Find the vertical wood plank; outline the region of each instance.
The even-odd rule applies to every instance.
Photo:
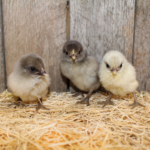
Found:
[[[2,41],[3,40],[2,37],[3,39],[2,34],[3,34],[2,29],[3,26],[2,25],[3,21],[2,23],[2,1],[0,0],[0,92],[3,92],[4,91],[6,87],[5,82],[5,74],[4,69],[5,65],[4,67],[4,60],[3,49],[2,46],[3,48]]]
[[[15,63],[21,55],[32,52],[39,54],[45,61],[46,66],[46,70],[49,74],[51,78],[51,91],[66,91],[66,84],[64,83],[60,73],[59,62],[63,44],[66,40],[66,0],[7,0],[3,0],[4,27],[5,48],[6,54],[6,67],[7,75],[9,75]]]
[[[99,61],[100,62],[103,56],[107,51],[112,50],[119,50],[124,53],[130,62],[132,62],[133,37],[134,29],[134,16],[135,0],[74,0],[70,2],[71,6],[71,39],[75,39],[79,41],[83,44],[83,48],[87,50],[89,54],[96,56]]]
[[[145,90],[150,91],[150,1],[148,0],[137,0],[136,14],[135,31],[135,38],[134,55],[134,66],[136,67],[137,73],[137,78],[140,84],[138,90]]]

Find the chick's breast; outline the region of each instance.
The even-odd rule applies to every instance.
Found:
[[[99,86],[100,85],[98,77],[98,71],[99,65],[97,61],[92,57],[88,56],[83,62],[76,63],[62,62],[61,66],[61,70],[64,76],[65,76],[70,79],[73,84],[78,88],[83,91],[87,91],[87,92],[91,89],[92,89],[96,90]]]
[[[46,96],[47,92],[48,92],[48,88],[50,84],[50,80],[48,75],[46,76],[44,76],[41,78],[36,77],[38,78],[26,78],[17,74],[14,72],[9,76],[8,80],[8,84],[14,95],[19,97],[23,100],[22,101],[26,102],[31,101],[35,101],[38,99],[36,98],[41,98],[45,96]]]
[[[41,98],[47,95],[48,91],[48,88],[50,84],[50,79],[48,75],[46,76],[42,76],[42,77],[38,79],[39,80],[34,82],[36,82],[34,87],[31,89],[30,94],[30,95],[37,96],[39,98]]]

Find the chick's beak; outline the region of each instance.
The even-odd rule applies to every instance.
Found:
[[[38,73],[38,75],[45,76],[48,74],[43,70],[40,70],[42,71]]]
[[[76,58],[76,56],[74,55],[71,56],[73,62],[75,62]]]
[[[115,75],[116,75],[117,71],[114,69],[113,71],[112,69],[112,74]]]
[[[76,58],[75,50],[73,48],[73,51],[71,53],[71,57],[73,62],[75,62]]]
[[[48,74],[44,71],[41,71],[41,75],[46,76]]]

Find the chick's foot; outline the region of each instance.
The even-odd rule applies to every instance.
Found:
[[[109,101],[107,100],[103,102],[98,102],[98,104],[103,104],[102,108],[103,108],[107,105],[114,105],[114,104],[110,99]]]
[[[112,94],[110,94],[107,100],[103,102],[98,102],[98,104],[103,104],[102,108],[103,108],[107,105],[114,105],[114,104],[111,100]]]
[[[83,93],[79,92],[77,92],[73,94],[72,97],[76,97],[81,95],[84,99],[84,97]]]
[[[133,109],[138,106],[146,107],[137,101],[134,101],[134,103],[128,105],[133,107],[131,108]]]
[[[128,105],[133,107],[131,108],[133,109],[138,106],[140,106],[145,107],[145,106],[138,102],[137,99],[135,92],[133,92],[134,98],[134,103]]]
[[[10,104],[7,106],[9,107],[13,105],[15,105],[15,109],[17,105],[17,107],[23,106],[23,107],[28,105],[24,104],[20,98],[18,98],[17,101]]]
[[[38,110],[42,108],[48,110],[49,110],[49,109],[45,107],[42,103],[42,99],[40,99],[38,103],[38,106],[36,108],[36,112],[38,112]]]
[[[77,102],[76,104],[85,104],[86,102],[87,106],[91,105],[89,103],[89,97],[87,97],[82,100]]]
[[[90,105],[89,100],[89,99],[93,92],[93,89],[91,89],[86,97],[87,98],[85,98],[82,100],[78,102],[77,103],[77,104],[81,104],[86,103],[88,107]]]

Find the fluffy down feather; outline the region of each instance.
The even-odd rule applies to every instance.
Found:
[[[91,89],[96,90],[100,85],[98,77],[98,73],[99,65],[97,61],[93,57],[87,56],[84,61],[79,62],[75,63],[71,63],[67,61],[63,60],[62,60],[61,64],[61,68],[62,74],[71,80],[74,85],[78,88],[83,91],[89,92],[90,90]]]
[[[9,87],[16,96],[20,97],[23,102],[36,101],[37,101],[37,98],[41,98],[47,95],[48,91],[48,88],[50,84],[50,80],[48,76],[36,77],[31,77],[25,78],[25,77],[20,75],[16,72],[12,72],[8,79],[8,85]]]
[[[44,64],[42,58],[36,54],[32,53],[31,54],[27,54],[22,56],[16,63],[14,67],[13,71],[10,75],[8,79],[8,86],[14,94],[16,96],[20,97],[23,102],[37,101],[37,98],[41,98],[45,96],[48,92],[50,84],[50,79],[48,74],[46,75],[37,75],[37,73],[39,73],[42,71],[44,71]],[[36,71],[38,72],[32,72],[30,69],[31,66],[38,70]]]
[[[135,91],[138,86],[138,83],[136,79],[136,73],[134,68],[126,59],[119,51],[108,51],[110,52],[106,53],[102,60],[100,68],[99,73],[100,80],[104,88],[109,91],[115,95],[118,95],[123,96],[129,93],[131,93]],[[119,67],[122,63],[122,68],[120,68],[120,70],[116,72],[116,75],[113,75],[109,68],[107,67],[107,63],[111,69],[113,69]]]

